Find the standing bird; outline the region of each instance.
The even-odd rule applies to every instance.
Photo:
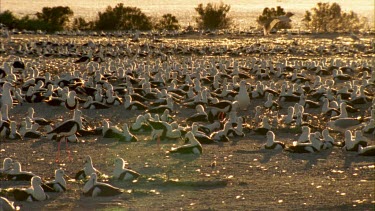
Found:
[[[238,94],[235,98],[236,100],[239,104],[239,108],[242,110],[247,110],[250,104],[250,99],[245,80],[243,80],[240,82],[240,86]]]
[[[70,159],[71,159],[70,150],[69,152],[68,145],[68,141],[67,137],[69,137],[76,134],[81,128],[80,127],[79,120],[76,118],[80,118],[79,114],[74,116],[75,119],[71,119],[64,122],[49,132],[47,132],[47,136],[49,134],[55,134],[59,137],[61,137],[59,141],[58,148],[58,154],[56,160],[56,162],[59,162],[60,152],[60,148],[61,142],[65,137],[66,147],[68,152],[69,158]]]
[[[1,94],[2,94],[1,99],[1,104],[0,104],[1,106],[6,105],[9,107],[7,108],[12,108],[13,106],[13,98],[11,94],[11,90],[12,86],[10,83],[6,82],[3,84],[3,88]]]

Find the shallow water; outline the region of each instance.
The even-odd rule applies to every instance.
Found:
[[[167,13],[172,13],[177,17],[182,25],[194,24],[194,17],[196,13],[194,9],[199,3],[205,4],[209,2],[220,2],[219,0],[157,0],[128,0],[124,1],[108,0],[95,0],[85,1],[63,0],[56,1],[56,0],[4,0],[0,2],[1,6],[1,11],[10,10],[19,15],[34,14],[39,11],[44,7],[63,6],[68,6],[72,8],[76,16],[82,16],[89,19],[94,19],[99,11],[103,11],[109,5],[114,6],[118,3],[124,3],[125,6],[139,7],[147,14],[151,16],[157,17]],[[305,11],[314,7],[321,0],[311,0],[307,1],[301,0],[264,0],[260,2],[255,0],[225,0],[221,2],[232,5],[231,6],[230,16],[234,18],[234,24],[241,27],[256,26],[255,19],[261,13],[264,7],[275,7],[278,5],[282,6],[286,11],[290,11],[296,14],[292,19],[298,28],[299,22],[302,18]],[[374,22],[374,1],[368,0],[349,1],[341,0],[327,0],[323,2],[335,2],[339,3],[344,11],[348,11],[352,10],[357,13],[368,18],[370,22]]]

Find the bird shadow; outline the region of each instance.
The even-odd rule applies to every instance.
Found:
[[[287,154],[291,159],[296,160],[306,160],[307,162],[305,166],[305,168],[306,170],[314,168],[312,167],[318,164],[318,160],[325,160],[331,154],[332,150],[333,149],[328,149],[319,152],[311,153],[287,153]]]
[[[351,167],[353,163],[368,162],[374,162],[374,157],[370,156],[361,156],[356,153],[358,152],[347,152],[343,151],[344,161],[343,167],[346,168],[347,168]]]
[[[277,155],[282,153],[282,150],[260,150],[258,151],[263,151],[263,157],[260,161],[260,163],[265,163],[269,162],[271,158]]]

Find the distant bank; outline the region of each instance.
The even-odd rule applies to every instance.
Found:
[[[88,19],[94,19],[99,11],[104,11],[108,5],[113,7],[118,3],[124,3],[125,6],[132,6],[141,8],[147,15],[154,16],[160,16],[166,13],[171,13],[175,15],[183,26],[195,23],[192,17],[197,15],[194,9],[199,3],[205,4],[209,2],[222,2],[219,0],[124,0],[120,1],[114,0],[84,0],[82,1],[72,0],[0,0],[1,11],[9,10],[19,15],[34,14],[39,11],[44,7],[65,6],[69,6],[74,12],[75,16],[81,16]],[[354,1],[340,0],[264,0],[260,1],[256,0],[222,0],[223,3],[231,5],[231,9],[230,14],[233,18],[236,25],[240,27],[245,27],[256,26],[255,20],[257,16],[261,14],[263,8],[281,6],[287,11],[295,13],[295,15],[292,19],[294,22],[294,26],[298,27],[305,11],[315,7],[318,2],[336,2],[340,4],[342,9],[346,11],[352,10],[357,13],[367,18],[372,25],[374,24],[374,0],[358,0]]]

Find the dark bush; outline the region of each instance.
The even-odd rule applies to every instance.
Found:
[[[198,23],[198,28],[203,29],[222,29],[229,28],[231,25],[231,20],[228,16],[228,12],[230,11],[230,5],[224,4],[221,2],[220,4],[208,3],[204,8],[203,4],[199,4],[195,9],[199,16],[196,19],[197,25]]]
[[[152,29],[151,18],[145,15],[139,8],[135,7],[125,7],[121,2],[113,8],[109,6],[106,8],[105,12],[98,12],[98,18],[95,22],[95,29],[98,30],[148,30]]]
[[[11,11],[7,10],[3,12],[0,15],[0,23],[4,24],[6,26],[11,29],[16,27],[18,20],[13,14]]]
[[[164,14],[162,17],[155,26],[156,29],[163,30],[163,29],[170,30],[177,30],[181,27],[180,26],[176,17],[171,14],[167,13],[169,14]]]
[[[16,27],[17,29],[22,30],[29,30],[34,31],[39,30],[52,32],[54,27],[47,23],[39,19],[31,18],[27,15],[18,20]]]
[[[59,6],[57,7],[51,7],[53,8],[48,7],[44,7],[41,12],[36,13],[37,19],[42,21],[47,25],[49,25],[48,30],[50,32],[64,30],[66,27],[70,17],[72,17],[74,13],[73,12],[69,7],[65,7]]]
[[[75,30],[79,30],[83,31],[88,30],[92,30],[94,27],[94,22],[90,21],[86,21],[83,17],[77,17],[79,18],[75,18],[73,22],[72,29]]]
[[[340,5],[336,3],[331,4],[329,3],[323,3],[319,2],[315,8],[312,8],[311,13],[307,11],[304,19],[303,20],[308,28],[313,30],[317,32],[323,32],[354,31],[358,31],[366,25],[366,20],[360,18],[357,14],[352,11],[348,13],[342,11]],[[307,18],[308,13],[310,13],[311,18]]]
[[[282,16],[287,14],[282,7],[278,6],[276,8],[267,8],[269,7],[264,8],[264,9],[261,15],[257,18],[256,22],[262,27],[272,22],[272,20],[278,17],[278,16]],[[291,23],[289,22],[279,22],[273,27],[276,29],[290,29],[291,27]]]
[[[305,14],[303,19],[302,20],[303,24],[304,22],[305,27],[309,29],[310,27],[311,19],[312,21],[311,12],[309,11],[305,11]]]

